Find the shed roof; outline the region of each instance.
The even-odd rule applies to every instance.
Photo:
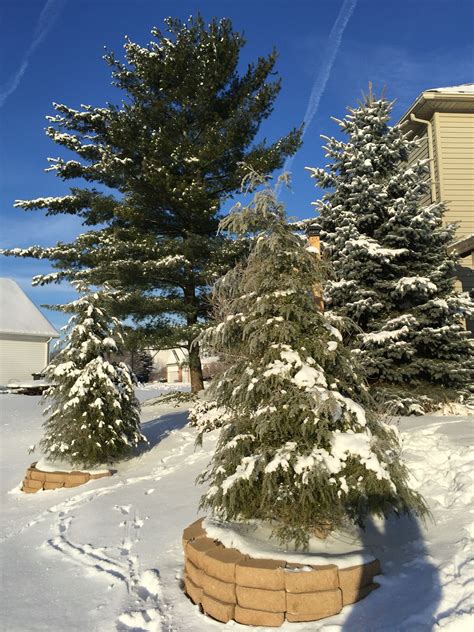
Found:
[[[56,330],[13,279],[5,278],[0,278],[0,333],[16,334],[46,337],[60,337]]]

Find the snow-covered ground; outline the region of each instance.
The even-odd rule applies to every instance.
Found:
[[[38,396],[0,395],[2,426],[0,454],[1,532],[0,543],[0,629],[10,632],[49,632],[168,631],[205,632],[249,629],[234,623],[223,625],[206,617],[184,596],[181,586],[182,571],[181,530],[195,519],[201,490],[194,485],[195,478],[208,461],[216,436],[206,436],[203,449],[194,449],[195,430],[186,426],[186,406],[143,406],[143,428],[150,441],[150,449],[119,467],[115,477],[93,481],[82,487],[24,495],[17,490],[22,477],[32,458],[26,451],[41,435],[41,413]],[[337,632],[418,632],[432,630],[461,632],[473,629],[473,550],[472,494],[473,490],[472,417],[425,417],[401,419],[405,456],[415,476],[414,485],[427,497],[435,522],[424,527],[407,519],[371,524],[364,535],[365,545],[381,559],[384,573],[380,580],[382,587],[363,601],[332,618],[305,624],[285,624],[281,630]],[[142,402],[169,388],[165,385],[142,390],[139,395]]]

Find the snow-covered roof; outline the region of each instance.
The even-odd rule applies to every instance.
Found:
[[[412,104],[405,114],[400,118],[399,123],[402,123],[415,131],[421,126],[420,122],[416,122],[413,117],[427,121],[431,120],[435,112],[456,114],[474,113],[474,83],[460,84],[462,85],[432,88],[423,91]]]
[[[5,278],[0,278],[0,333],[17,334],[48,337],[60,337],[56,330],[13,279]]]
[[[474,83],[470,83],[466,84],[463,84],[455,86],[435,88],[428,89],[424,92],[434,92],[444,94],[474,94]]]

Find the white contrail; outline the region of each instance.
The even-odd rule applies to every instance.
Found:
[[[36,25],[32,41],[24,55],[21,65],[15,74],[0,92],[0,107],[2,107],[9,96],[14,93],[19,85],[22,78],[28,67],[31,56],[53,26],[57,18],[62,10],[66,0],[47,0],[41,12]]]
[[[321,66],[312,89],[303,121],[303,126],[302,138],[304,137],[318,109],[320,101],[331,73],[332,67],[339,49],[344,32],[348,22],[357,4],[357,0],[344,0],[336,20],[331,30]],[[289,171],[295,155],[287,157],[282,171]]]

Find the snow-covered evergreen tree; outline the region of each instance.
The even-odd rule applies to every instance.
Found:
[[[349,108],[349,114],[342,120],[336,120],[347,140],[324,137],[326,154],[330,161],[326,167],[309,169],[320,187],[330,190],[316,204],[319,214],[317,221],[325,253],[332,265],[333,277],[325,287],[326,308],[334,314],[351,318],[361,329],[354,343],[375,392],[389,400],[398,412],[422,412],[422,407],[441,397],[454,396],[468,387],[473,378],[474,350],[465,331],[464,316],[472,307],[470,300],[454,291],[455,256],[448,254],[447,247],[453,239],[456,226],[443,224],[444,205],[440,203],[424,205],[421,200],[429,190],[428,160],[420,160],[410,165],[407,160],[418,141],[409,139],[401,127],[388,125],[393,104],[384,98],[375,99],[371,91],[358,108]]]
[[[199,480],[210,484],[200,504],[224,520],[254,519],[272,522],[275,535],[282,541],[294,540],[303,547],[313,533],[332,530],[352,522],[362,525],[369,514],[385,515],[390,511],[424,513],[424,501],[407,487],[407,472],[400,459],[400,449],[396,434],[374,411],[353,357],[342,342],[343,319],[328,316],[317,309],[313,289],[322,283],[322,265],[286,221],[284,209],[270,188],[258,190],[249,207],[236,210],[222,222],[223,228],[239,235],[254,233],[253,247],[247,260],[229,273],[216,285],[215,299],[219,305],[220,320],[203,335],[203,343],[234,361],[212,386],[215,403],[228,411],[230,418],[222,428],[217,448],[210,464]]]
[[[102,107],[82,106],[79,110],[57,103],[46,134],[59,146],[77,155],[72,159],[52,158],[49,170],[74,185],[67,195],[16,201],[16,206],[29,210],[46,210],[48,215],[67,214],[80,216],[89,230],[69,244],[60,243],[51,248],[12,249],[5,254],[48,259],[58,271],[36,278],[36,284],[76,279],[98,286],[107,283],[122,293],[116,304],[116,315],[133,318],[148,348],[184,347],[188,351],[192,389],[197,392],[203,386],[199,347],[190,345],[208,316],[208,285],[227,271],[242,252],[242,244],[217,235],[220,207],[240,186],[243,162],[268,173],[282,165],[286,157],[294,153],[300,144],[300,131],[296,130],[270,144],[254,140],[262,122],[270,115],[281,84],[273,78],[276,51],[239,71],[239,56],[245,41],[242,35],[233,31],[230,19],[213,20],[208,24],[199,16],[183,22],[170,18],[165,21],[167,33],[152,29],[153,39],[146,47],[126,39],[124,62],[110,52],[104,58],[112,70],[113,84],[123,92],[121,104]]]
[[[140,407],[134,391],[135,379],[128,366],[121,362],[112,362],[111,356],[122,351],[123,341],[120,322],[115,318],[107,316],[103,308],[104,296],[97,292],[83,294],[79,299],[62,307],[64,311],[74,312],[65,329],[65,341],[60,351],[46,369],[46,376],[52,384],[43,396],[49,404],[45,410],[44,435],[39,445],[43,452],[52,460],[68,461],[73,465],[85,467],[113,462],[130,455],[133,449],[142,441],[146,441],[140,430]]]

